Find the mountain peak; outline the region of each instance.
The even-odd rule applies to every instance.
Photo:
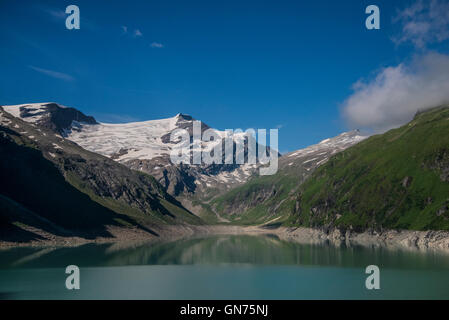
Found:
[[[179,113],[174,117],[179,120],[189,121],[193,120],[193,117],[189,115],[181,113]]]
[[[70,128],[73,121],[91,124],[97,124],[97,122],[92,116],[87,116],[75,108],[67,107],[54,102],[47,102],[43,103],[36,103],[2,106],[5,111],[18,118],[27,122],[45,127],[60,134],[64,134],[66,130]]]

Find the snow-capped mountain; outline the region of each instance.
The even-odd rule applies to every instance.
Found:
[[[15,112],[14,108],[0,107],[0,182],[0,218],[3,233],[10,223],[21,222],[21,227],[31,235],[36,234],[36,238],[45,238],[63,234],[68,236],[93,234],[97,236],[110,236],[106,226],[120,227],[124,225],[136,227],[156,236],[155,228],[160,228],[166,224],[189,223],[203,223],[200,219],[182,207],[179,202],[165,192],[160,184],[151,176],[142,174],[99,154],[88,151],[57,133],[53,129],[40,126],[36,123],[48,123],[46,117],[47,108],[39,108],[23,121],[20,116],[23,110],[13,115],[4,109]]]
[[[50,102],[48,103],[37,103],[16,105],[2,106],[4,110],[12,115],[32,124],[49,129],[63,136],[65,131],[69,129],[74,121],[89,124],[97,124],[96,120],[92,117],[84,115],[84,114],[76,109],[63,106],[55,103]]]
[[[292,152],[286,154],[281,157],[279,163],[279,168],[283,169],[300,165],[302,169],[309,171],[325,163],[333,155],[367,138],[369,136],[362,135],[359,130],[355,130],[351,131],[345,132],[337,136],[323,140],[317,144]]]
[[[107,157],[132,169],[150,174],[156,178],[171,195],[180,196],[190,194],[202,199],[217,195],[243,184],[257,172],[257,165],[249,164],[215,164],[207,165],[173,164],[170,158],[170,153],[177,145],[170,140],[171,133],[178,129],[186,129],[190,135],[190,146],[193,150],[196,147],[192,139],[194,118],[180,113],[171,118],[119,124],[113,124],[97,122],[93,117],[87,116],[76,109],[49,102],[17,105],[2,107],[6,112],[29,123],[38,128],[50,129],[56,136],[70,140],[87,150]],[[317,167],[324,163],[334,154],[366,138],[357,131],[343,133],[336,137],[324,140],[317,144],[279,157],[279,170],[291,175],[304,179]],[[217,145],[217,141],[201,141],[202,150],[210,150]],[[227,132],[213,129],[218,137],[226,137]],[[201,123],[201,132],[211,128],[207,124]],[[234,139],[246,139],[243,134],[234,134]]]
[[[186,192],[193,193],[209,191],[213,188],[226,190],[237,184],[244,183],[251,174],[255,171],[256,165],[243,164],[179,165],[174,165],[169,156],[176,143],[170,141],[171,133],[177,129],[186,129],[192,137],[194,119],[190,116],[179,113],[172,118],[120,124],[99,123],[92,117],[86,116],[78,110],[53,103],[34,103],[19,105],[3,106],[4,110],[12,115],[39,127],[44,127],[52,130],[57,134],[76,143],[85,149],[108,157],[133,169],[151,174],[173,195],[179,195]],[[203,150],[210,150],[222,141],[217,140],[200,142]],[[223,138],[227,136],[228,132],[212,129],[219,137]],[[234,133],[234,139],[244,139],[243,133]],[[201,132],[211,128],[207,124],[201,123]],[[190,147],[194,148],[193,139],[191,139]]]
[[[120,162],[124,162],[137,159],[144,160],[148,160],[165,155],[169,155],[172,148],[170,143],[163,138],[174,130],[180,127],[179,125],[186,121],[183,115],[179,114],[172,118],[120,124],[97,123],[99,124],[73,123],[70,131],[67,132],[67,138],[77,143],[84,148],[104,155],[112,158]]]
[[[208,165],[204,164],[198,165],[173,165],[169,155],[176,146],[170,139],[172,132],[178,129],[186,129],[192,137],[193,117],[179,113],[171,118],[121,124],[91,123],[85,123],[73,122],[71,128],[65,132],[67,138],[75,142],[86,149],[109,157],[133,169],[149,173],[158,179],[167,189],[171,194],[178,195],[184,192],[195,193],[208,191],[212,188],[217,189],[228,189],[237,184],[244,183],[249,176],[255,171],[256,165],[216,164]],[[212,150],[221,140],[201,141],[201,147],[205,150]],[[201,122],[201,131],[208,129],[214,130],[218,137],[223,138],[227,136],[228,132],[212,129],[207,125]],[[244,139],[243,134],[234,134],[234,139]],[[192,138],[189,146],[193,151],[195,147]]]
[[[170,134],[177,129],[185,129],[190,132],[194,119],[189,115],[178,114],[172,118],[120,124],[73,122],[69,130],[65,132],[66,137],[88,150],[94,151],[123,163],[132,160],[149,160],[163,156],[169,156],[176,144],[177,143],[170,141]],[[210,150],[217,145],[218,141],[202,141],[202,147],[206,150]],[[226,137],[226,132],[212,129],[221,138]],[[209,129],[208,125],[202,124],[201,131]],[[192,142],[189,147],[194,147]]]

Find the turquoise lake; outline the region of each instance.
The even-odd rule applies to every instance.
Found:
[[[327,243],[317,244],[300,244],[281,240],[275,236],[213,236],[162,243],[153,243],[136,245],[114,244],[88,244],[73,248],[37,248],[25,247],[0,250],[0,299],[449,299],[449,254],[393,249],[383,247],[335,246]],[[380,269],[380,290],[367,290],[365,286],[365,268],[369,265],[377,265]],[[77,265],[80,270],[80,290],[67,290],[65,286],[65,268],[69,265]]]

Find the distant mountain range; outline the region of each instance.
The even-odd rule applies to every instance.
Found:
[[[234,164],[220,165],[201,165],[179,166],[173,165],[170,159],[170,153],[175,143],[170,141],[170,134],[177,129],[186,129],[192,135],[194,117],[182,114],[178,114],[172,118],[119,124],[98,123],[93,117],[89,117],[75,109],[66,107],[53,103],[36,103],[3,107],[5,111],[31,124],[41,128],[47,128],[87,150],[100,154],[123,164],[132,169],[147,173],[155,177],[171,195],[178,196],[195,194],[204,196],[211,192],[210,188],[224,190],[228,189],[235,185],[243,183],[255,170],[256,166],[247,164],[243,165]],[[202,142],[202,146],[207,148],[215,142]],[[225,131],[213,130],[221,137],[225,136]],[[202,131],[211,128],[206,124],[202,123]]]
[[[185,128],[191,135],[194,117],[182,114],[166,119],[120,124],[101,123],[77,110],[54,103],[37,103],[0,107],[0,149],[3,156],[0,160],[0,239],[30,240],[42,238],[42,233],[32,233],[34,229],[45,230],[48,234],[73,235],[84,237],[108,236],[108,226],[135,227],[155,235],[162,231],[162,225],[234,224],[274,226],[282,225],[363,230],[370,228],[449,229],[448,209],[449,205],[449,141],[447,137],[449,126],[449,108],[443,107],[418,114],[413,121],[401,128],[368,138],[357,131],[350,131],[312,146],[283,155],[279,160],[279,171],[273,176],[258,176],[257,165],[242,164],[176,165],[169,160],[173,144],[169,135],[176,129]],[[202,131],[211,128],[203,123]],[[220,137],[226,132],[215,130]]]

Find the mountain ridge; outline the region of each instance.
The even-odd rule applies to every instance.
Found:
[[[358,231],[369,229],[449,230],[449,137],[449,106],[445,105],[417,113],[411,122],[382,134],[375,135],[335,156],[326,164],[320,167],[300,188],[297,194],[298,202],[295,210],[291,212],[291,223],[309,227],[336,228]]]
[[[105,227],[109,225],[125,226],[138,226],[148,231],[166,224],[202,224],[201,220],[188,211],[176,200],[165,192],[160,184],[152,177],[144,173],[137,172],[98,154],[83,149],[76,144],[64,138],[47,128],[35,126],[9,114],[0,107],[0,148],[7,157],[2,157],[0,164],[0,172],[2,179],[1,194],[6,197],[20,204],[37,215],[64,229],[88,236],[92,234],[107,235]],[[1,201],[4,208],[12,206],[6,198]],[[12,216],[7,216],[2,219],[11,220]]]
[[[104,128],[94,118],[78,114],[76,109],[45,104],[19,105],[18,111],[7,112],[0,106],[0,150],[9,156],[0,160],[0,172],[3,183],[0,192],[0,222],[2,229],[0,240],[5,237],[4,232],[19,235],[25,239],[41,239],[28,228],[21,228],[22,224],[30,224],[56,234],[89,237],[111,237],[106,226],[137,227],[154,236],[163,225],[222,224],[260,226],[275,228],[279,226],[309,227],[331,232],[331,230],[363,232],[372,229],[449,230],[449,121],[449,105],[418,112],[410,123],[382,134],[367,137],[354,130],[321,141],[314,145],[285,154],[279,158],[279,171],[271,176],[249,175],[247,179],[220,191],[213,185],[219,181],[228,187],[232,184],[224,177],[231,172],[221,168],[206,167],[190,175],[190,181],[181,174],[198,168],[185,165],[171,166],[171,170],[179,170],[176,181],[166,175],[169,184],[184,183],[199,184],[198,177],[213,177],[204,183],[211,193],[203,198],[196,193],[179,193],[176,199],[168,192],[168,188],[144,170],[134,170],[134,164],[87,150],[69,138],[75,132],[81,142],[87,128]],[[146,123],[161,129],[158,139],[177,128],[184,127],[188,129],[194,118],[188,115],[178,114],[170,119],[150,120]],[[126,129],[126,123],[106,126]],[[139,132],[138,122],[128,125]],[[70,203],[77,202],[72,208],[65,204],[66,199]],[[81,207],[85,208],[79,216],[75,209]],[[78,121],[80,117],[89,121],[84,124]],[[52,117],[51,112],[59,113],[59,117]],[[54,205],[56,210],[47,210]],[[60,195],[52,198],[51,193]],[[84,213],[96,213],[90,216]]]
[[[55,103],[34,103],[8,106],[4,106],[5,110],[14,116],[38,126],[48,128],[67,139],[79,144],[83,148],[110,158],[115,161],[123,164],[134,170],[145,172],[153,176],[163,185],[167,192],[174,196],[189,196],[193,194],[200,198],[204,198],[210,195],[226,191],[236,185],[244,183],[256,170],[256,165],[246,164],[174,165],[170,158],[170,152],[176,144],[170,141],[170,134],[177,129],[184,129],[188,131],[192,140],[194,118],[190,115],[180,113],[170,118],[115,124],[98,122],[92,117],[87,116],[75,109],[62,106]],[[56,124],[51,125],[55,114],[65,113],[66,117]],[[202,141],[203,148],[210,149],[216,144],[213,140],[209,142]],[[221,138],[228,134],[224,131],[212,129]],[[211,128],[201,121],[201,132]],[[243,139],[243,133],[238,133],[234,136],[239,139]],[[244,157],[246,157],[247,149],[245,144]],[[256,142],[256,149],[260,147]],[[212,185],[216,187],[211,191]]]
[[[243,185],[249,180],[257,177],[264,181],[272,178],[260,178],[256,173],[257,165],[244,164],[200,165],[173,165],[169,156],[173,144],[170,140],[170,133],[177,129],[186,129],[192,137],[193,124],[194,118],[190,115],[180,113],[170,118],[115,124],[98,122],[92,117],[88,117],[78,110],[58,105],[54,103],[36,103],[3,107],[6,111],[17,117],[39,127],[44,126],[65,138],[78,144],[83,148],[107,157],[132,169],[150,174],[163,186],[168,193],[176,197],[188,208],[201,216],[215,220],[210,214],[202,215],[206,212],[210,213],[208,203],[235,188]],[[363,136],[357,131],[350,131],[330,139],[325,139],[313,146],[291,152],[279,158],[279,170],[288,172],[297,177],[295,170],[301,171],[299,179],[304,179],[309,170],[325,162],[330,155],[350,145],[358,142]],[[53,114],[62,110],[77,110],[74,112],[66,113],[67,117],[64,121],[65,127],[50,124],[54,118]],[[206,124],[201,123],[201,131],[211,128]],[[218,135],[223,137],[226,132],[215,130]],[[318,155],[315,149],[319,150],[328,150]],[[305,168],[295,168],[298,163]],[[79,120],[88,119],[85,122]]]

